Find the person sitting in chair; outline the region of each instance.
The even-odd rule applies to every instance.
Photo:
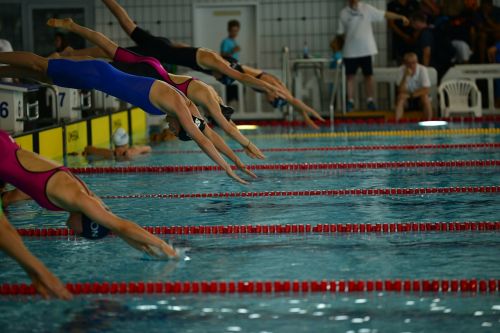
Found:
[[[426,67],[418,63],[418,56],[414,53],[407,53],[404,57],[403,64],[400,68],[400,73],[398,83],[398,93],[396,107],[396,121],[399,121],[402,117],[404,113],[405,107],[415,108],[415,105],[419,105],[423,110],[426,121],[432,119],[432,108],[429,93],[431,85],[428,72]]]

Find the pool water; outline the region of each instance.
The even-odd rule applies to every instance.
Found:
[[[71,282],[98,281],[198,281],[364,279],[453,279],[457,278],[500,279],[500,241],[498,232],[463,232],[451,233],[422,232],[387,234],[183,235],[162,236],[174,245],[189,248],[190,261],[170,262],[153,260],[137,252],[115,237],[93,242],[76,238],[25,238],[25,243],[61,280]],[[78,296],[72,302],[44,301],[37,297],[0,297],[0,325],[2,332],[138,332],[331,332],[498,332],[500,328],[500,299],[497,294],[409,293],[373,293],[293,293],[270,295],[170,295]],[[359,223],[482,221],[499,221],[500,196],[496,193],[459,193],[401,196],[345,196],[177,199],[105,199],[114,213],[143,225],[197,225]],[[259,178],[246,187],[233,182],[223,172],[210,172],[167,174],[127,174],[81,175],[92,190],[100,196],[161,193],[194,193],[368,188],[476,186],[500,185],[500,174],[497,167],[479,168],[423,168],[358,170],[257,171]],[[245,164],[339,162],[473,160],[500,160],[500,149],[426,149],[419,150],[329,151],[269,152],[265,161],[253,161],[240,153]],[[260,148],[310,147],[365,145],[484,143],[500,142],[498,135],[438,135],[407,137],[386,136],[315,138],[261,137],[266,133],[287,133],[283,128],[266,128],[249,133]],[[136,165],[213,165],[203,154],[182,151],[195,150],[194,143],[169,142],[155,146],[152,154],[130,162],[85,161],[73,156],[68,161],[71,166]],[[63,226],[67,215],[43,211],[32,203],[24,203],[8,209],[11,222],[17,227]],[[0,254],[0,283],[29,282],[24,272],[11,260]],[[381,126],[346,126],[338,129],[343,132],[381,130]],[[470,126],[491,128],[496,124],[471,124]],[[295,128],[294,133],[306,131]]]

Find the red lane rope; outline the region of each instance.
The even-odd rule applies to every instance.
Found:
[[[495,193],[500,192],[500,186],[465,186],[461,187],[440,187],[418,188],[406,188],[356,189],[313,190],[289,191],[272,191],[250,192],[225,192],[203,193],[178,193],[156,194],[111,195],[100,197],[104,199],[141,199],[145,198],[164,199],[206,198],[255,197],[291,197],[314,196],[375,196],[398,195],[412,195],[435,194],[460,193]]]
[[[421,232],[453,232],[466,231],[471,232],[500,231],[500,221],[492,222],[488,221],[474,222],[467,222],[401,222],[395,223],[327,224],[316,224],[318,225],[304,224],[268,225],[222,225],[206,226],[202,225],[168,226],[144,226],[143,228],[153,234],[160,235],[186,235],[193,234],[197,235],[236,234],[329,234],[333,235],[337,234],[354,233],[398,233]],[[70,236],[74,235],[74,230],[66,228],[20,228],[16,230],[21,236],[28,237],[47,237]]]
[[[409,161],[387,162],[347,162],[325,163],[297,163],[275,164],[260,164],[246,166],[252,170],[269,170],[292,171],[317,170],[356,169],[383,169],[406,168],[473,168],[496,167],[500,166],[500,160],[457,160],[453,161]],[[198,165],[185,165],[183,166],[137,166],[115,167],[98,167],[72,168],[71,171],[78,174],[112,174],[135,173],[176,173],[195,172],[220,171],[224,170],[220,166]],[[234,165],[232,169],[237,170]]]
[[[349,124],[400,124],[417,123],[422,120],[416,119],[403,119],[398,122],[394,119],[385,119],[385,117],[380,117],[376,118],[336,118],[334,121],[334,125]],[[234,121],[238,125],[278,126],[287,127],[307,127],[308,125],[303,121],[268,120],[255,120],[251,121],[247,120]],[[470,123],[493,122],[500,122],[500,116],[494,115],[486,116],[476,118],[472,117],[442,118],[433,120],[444,120],[451,123]],[[332,122],[328,119],[324,122],[314,121],[319,126],[330,126]]]
[[[355,151],[388,150],[430,150],[445,149],[449,150],[456,149],[495,149],[500,148],[500,143],[467,143],[463,144],[431,144],[409,145],[370,145],[348,146],[315,147],[310,147],[292,148],[288,147],[282,148],[266,148],[260,150],[263,152],[297,152],[320,151]],[[187,154],[202,153],[202,150],[158,150],[154,149],[153,154]],[[243,149],[238,149],[234,152],[243,152]]]
[[[79,282],[66,284],[67,290],[76,295],[101,294],[205,294],[211,293],[226,294],[272,294],[295,293],[347,293],[370,292],[401,292],[466,293],[478,295],[489,293],[493,294],[499,292],[500,280],[494,279],[414,279],[356,280],[291,280],[255,281],[187,281],[147,282],[121,282],[117,281],[107,282]],[[0,286],[0,295],[4,296],[11,295],[32,295],[36,293],[34,286],[22,283],[5,283]]]

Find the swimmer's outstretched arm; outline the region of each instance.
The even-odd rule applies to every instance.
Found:
[[[265,159],[265,155],[247,138],[239,131],[235,124],[227,120],[222,113],[220,104],[223,102],[215,90],[210,86],[198,80],[192,82],[190,88],[193,90],[188,92],[193,101],[198,104],[201,104],[207,108],[211,116],[224,132],[225,132],[235,140],[245,149],[245,153],[252,158]]]
[[[113,151],[111,149],[94,147],[95,146],[87,146],[84,150],[82,154],[84,156],[97,156],[106,159],[113,159],[114,155]]]
[[[209,139],[214,145],[217,149],[220,152],[226,156],[235,163],[236,166],[242,171],[254,178],[258,177],[245,166],[245,165],[238,157],[230,147],[228,147],[224,140],[214,131],[208,126],[207,126],[203,132]]]
[[[60,299],[69,300],[73,297],[71,294],[56,276],[52,274],[42,262],[38,259],[27,249],[18,233],[12,226],[4,215],[0,212],[0,248],[9,256],[19,263],[19,264],[26,272],[31,279],[36,290],[45,298],[55,297]]]
[[[79,187],[72,186],[67,183],[63,190],[60,190],[55,193],[48,192],[50,199],[60,207],[71,212],[81,212],[97,223],[109,229],[114,233],[136,248],[151,255],[160,256],[176,257],[177,253],[171,246],[159,238],[148,232],[133,222],[123,219],[106,210],[99,199],[82,191]],[[60,185],[64,185],[65,180],[61,180]]]
[[[193,122],[192,115],[202,118],[199,110],[186,97],[165,83],[157,80],[153,85],[150,94],[150,101],[158,108],[176,116],[180,124],[185,131],[211,159],[225,170],[228,176],[243,184],[248,185],[246,181],[237,176],[228,163],[222,157],[212,143],[200,130]]]
[[[302,115],[306,123],[311,127],[315,129],[320,129],[310,117],[311,116],[322,122],[325,122],[325,120],[320,114],[300,100],[294,97],[291,93],[286,87],[283,82],[273,75],[267,73],[260,79],[266,81],[277,86],[281,87],[283,94],[282,98],[297,109]],[[244,65],[243,67],[245,72],[247,72],[252,75],[257,75],[263,71]]]
[[[201,49],[202,51],[197,53],[197,60],[200,65],[205,68],[219,72],[250,87],[257,89],[262,90],[274,98],[284,97],[282,89],[273,85],[258,79],[252,76],[238,71],[229,66],[229,63],[219,55],[214,52]]]
[[[152,148],[151,147],[146,145],[147,146],[133,146],[128,149],[127,148],[126,157],[131,158],[133,158],[137,156],[142,155],[148,154],[152,152]]]

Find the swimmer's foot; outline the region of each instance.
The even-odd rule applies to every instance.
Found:
[[[71,18],[60,19],[52,18],[47,21],[47,25],[54,28],[61,28],[66,30],[70,30],[74,22]]]

